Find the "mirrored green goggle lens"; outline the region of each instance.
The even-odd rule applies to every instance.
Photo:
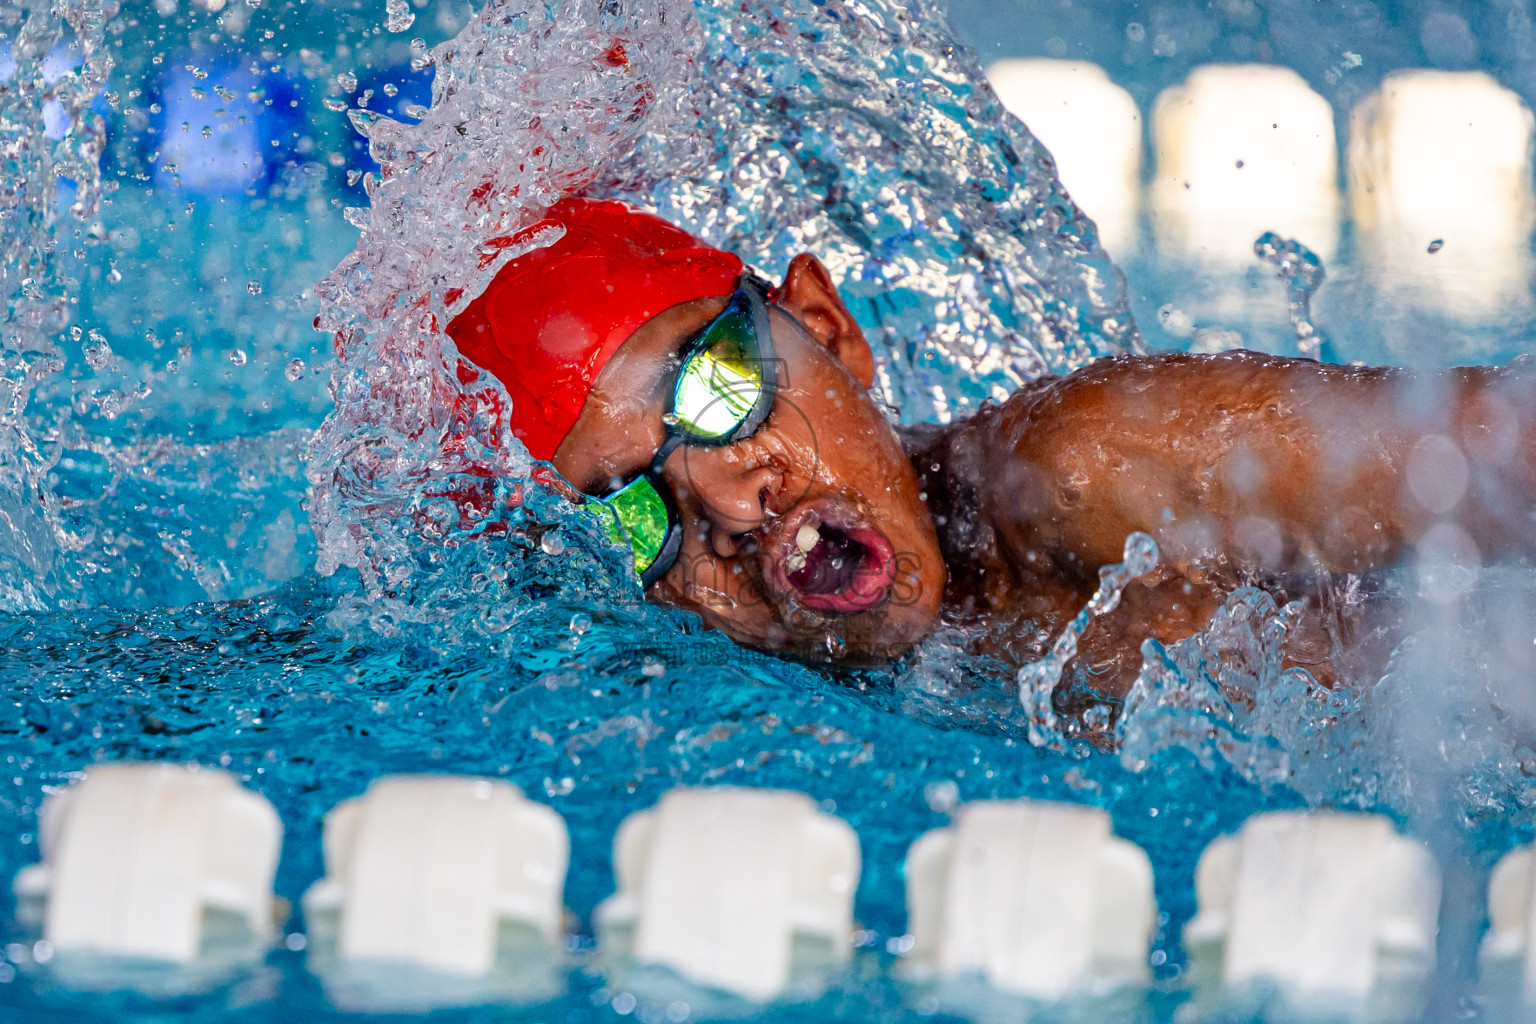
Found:
[[[695,437],[715,439],[729,435],[745,421],[759,401],[764,387],[763,372],[749,309],[730,310],[715,322],[681,368],[674,394],[673,413],[676,426]]]
[[[610,537],[617,543],[630,545],[634,553],[634,567],[637,575],[643,575],[655,561],[665,543],[669,526],[669,517],[666,503],[647,478],[642,476],[635,479],[616,492],[599,501],[615,514],[605,518],[605,527]]]

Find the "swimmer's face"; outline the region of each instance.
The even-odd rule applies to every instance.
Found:
[[[671,454],[662,471],[676,498],[683,532],[680,558],[647,592],[651,600],[690,609],[740,643],[809,660],[865,662],[896,656],[922,637],[937,616],[945,577],[934,528],[913,470],[891,425],[868,395],[874,364],[868,342],[838,295],[829,274],[813,256],[794,259],[769,308],[780,373],[775,403],[765,423],[747,439],[722,447],[681,446]],[[680,352],[727,304],[724,298],[687,302],[659,314],[635,332],[603,367],[576,423],[551,460],[562,475],[586,494],[602,494],[648,465],[666,437],[664,416]]]

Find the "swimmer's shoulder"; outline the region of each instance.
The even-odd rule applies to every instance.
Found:
[[[943,424],[908,425],[900,428],[908,453],[943,453],[938,462],[956,458],[983,464],[997,454],[1019,454],[1024,449],[1050,449],[1084,435],[1103,437],[1139,418],[1159,413],[1170,404],[1196,403],[1243,391],[1261,398],[1272,389],[1295,384],[1297,371],[1321,374],[1359,372],[1353,368],[1294,359],[1246,350],[1233,350],[1212,354],[1162,352],[1106,356],[1067,374],[1048,374],[1023,382],[1007,399],[983,402],[969,419]]]
[[[1068,374],[1042,376],[1023,384],[1005,402],[985,404],[964,430],[993,450],[1038,459],[1055,450],[1070,455],[1085,438],[1098,442],[1135,428],[1141,421],[1164,421],[1169,407],[1180,407],[1191,410],[1237,397],[1261,403],[1273,391],[1296,384],[1297,370],[1322,365],[1243,349],[1211,354],[1171,353],[1124,354],[1100,358]]]

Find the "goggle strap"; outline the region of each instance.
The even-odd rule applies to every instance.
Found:
[[[659,479],[663,468],[671,454],[687,440],[686,436],[680,432],[670,431],[661,445],[648,468],[648,474]]]
[[[641,576],[641,586],[644,591],[666,574],[675,563],[680,552],[682,537],[682,531],[679,524],[674,521],[669,521],[669,528],[666,534],[661,548],[646,571]]]

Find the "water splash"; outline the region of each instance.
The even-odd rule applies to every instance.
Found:
[[[1389,811],[1428,833],[1454,829],[1497,850],[1508,844],[1511,829],[1526,837],[1536,823],[1536,707],[1529,684],[1536,663],[1529,625],[1536,613],[1536,577],[1518,567],[1469,567],[1475,585],[1448,595],[1413,593],[1412,569],[1388,574],[1371,600],[1385,607],[1391,635],[1402,637],[1386,665],[1326,687],[1301,668],[1285,666],[1284,644],[1302,615],[1299,603],[1277,606],[1272,596],[1244,587],[1230,595],[1206,630],[1169,647],[1150,640],[1143,645],[1143,666],[1116,726],[1120,764],[1148,778],[1188,758],[1209,772],[1229,772],[1268,791],[1288,793],[1313,806]]]
[[[1064,193],[1047,154],[1022,124],[1005,112],[969,51],[956,45],[934,3],[866,2],[839,10],[808,2],[744,10],[737,4],[714,0],[696,6],[707,49],[689,106],[708,130],[673,139],[649,133],[613,180],[624,192],[672,217],[697,226],[709,237],[767,270],[781,270],[798,251],[811,250],[825,258],[877,351],[882,395],[908,421],[961,419],[987,398],[1000,399],[1043,372],[1063,372],[1138,345],[1123,279],[1098,244],[1096,230]]]
[[[1270,785],[1289,782],[1292,774],[1292,751],[1300,747],[1287,742],[1301,731],[1325,729],[1329,721],[1355,706],[1349,692],[1323,690],[1304,668],[1282,668],[1284,639],[1300,618],[1302,607],[1294,602],[1279,609],[1271,595],[1246,586],[1231,594],[1205,630],[1169,647],[1150,639],[1143,644],[1143,668],[1127,698],[1116,728],[1122,764],[1133,771],[1143,771],[1162,753],[1176,747],[1190,752],[1209,771],[1224,761],[1250,780]]]
[[[105,140],[105,122],[88,107],[103,89],[112,61],[102,50],[106,23],[116,12],[117,4],[100,0],[23,0],[0,10],[0,42],[6,44],[16,68],[0,85],[0,169],[0,293],[5,303],[0,322],[0,611],[43,610],[72,586],[56,564],[59,551],[58,506],[45,477],[58,457],[57,447],[38,442],[44,433],[30,422],[28,404],[37,383],[63,369],[58,337],[69,324],[71,304],[78,299],[78,283],[63,271],[67,252],[87,235],[104,191],[98,164]],[[51,55],[63,51],[74,68],[45,67]]]
[[[1312,297],[1325,279],[1326,272],[1320,257],[1298,241],[1285,239],[1273,232],[1266,232],[1254,242],[1255,255],[1275,267],[1286,288],[1287,315],[1292,328],[1300,355],[1305,358],[1334,360],[1328,340],[1313,324],[1311,313]]]
[[[1046,656],[1020,669],[1016,677],[1019,689],[1019,700],[1028,717],[1030,742],[1036,746],[1085,757],[1091,749],[1086,742],[1068,738],[1054,709],[1052,698],[1066,665],[1076,656],[1079,639],[1093,620],[1110,613],[1117,607],[1126,586],[1155,568],[1159,557],[1156,542],[1147,534],[1136,532],[1125,538],[1122,562],[1101,567],[1099,587],[1088,603],[1060,633]]]
[[[578,190],[623,197],[653,209],[772,273],[805,248],[824,257],[877,349],[881,395],[908,420],[949,420],[1033,377],[1139,346],[1122,279],[1058,183],[1044,152],[995,99],[973,57],[955,43],[932,3],[874,0],[856,5],[670,0],[649,5],[555,3],[527,10],[491,1],[459,36],[422,56],[436,66],[433,105],[418,125],[403,124],[362,109],[350,112],[382,170],[365,180],[371,205],[350,215],[364,229],[358,248],[323,283],[320,325],[337,339],[336,410],[316,436],[311,456],[312,512],[323,574],[354,565],[379,589],[398,588],[411,576],[418,546],[497,519],[497,480],[528,479],[530,463],[506,430],[507,395],[498,383],[465,375],[441,330],[508,258],[554,239],[522,235],[550,201]]]
[[[66,550],[80,601],[88,605],[137,609],[251,598],[304,573],[313,564],[314,548],[303,506],[302,462],[309,432],[293,429],[258,436],[184,445],[163,437],[139,443],[119,445],[102,438],[75,441],[65,449],[52,474]]]
[[[386,29],[392,33],[404,32],[411,27],[415,20],[415,14],[410,9],[406,0],[386,0]]]
[[[429,52],[435,70],[432,108],[419,124],[407,125],[361,109],[350,112],[382,171],[365,179],[371,207],[352,218],[364,228],[358,248],[322,282],[319,326],[335,333],[338,361],[331,383],[337,406],[315,437],[310,465],[311,515],[320,543],[319,570],[327,574],[344,565],[358,567],[376,588],[398,589],[411,574],[417,545],[493,519],[500,495],[519,497],[509,482],[529,479],[530,461],[507,429],[508,396],[495,381],[464,382],[455,350],[441,330],[507,260],[554,237],[519,237],[535,213],[564,193],[585,187],[663,113],[653,97],[676,90],[694,44],[684,6],[668,2],[633,16],[615,14],[616,4],[582,13],[549,8],[527,14],[490,2],[457,38]]]

